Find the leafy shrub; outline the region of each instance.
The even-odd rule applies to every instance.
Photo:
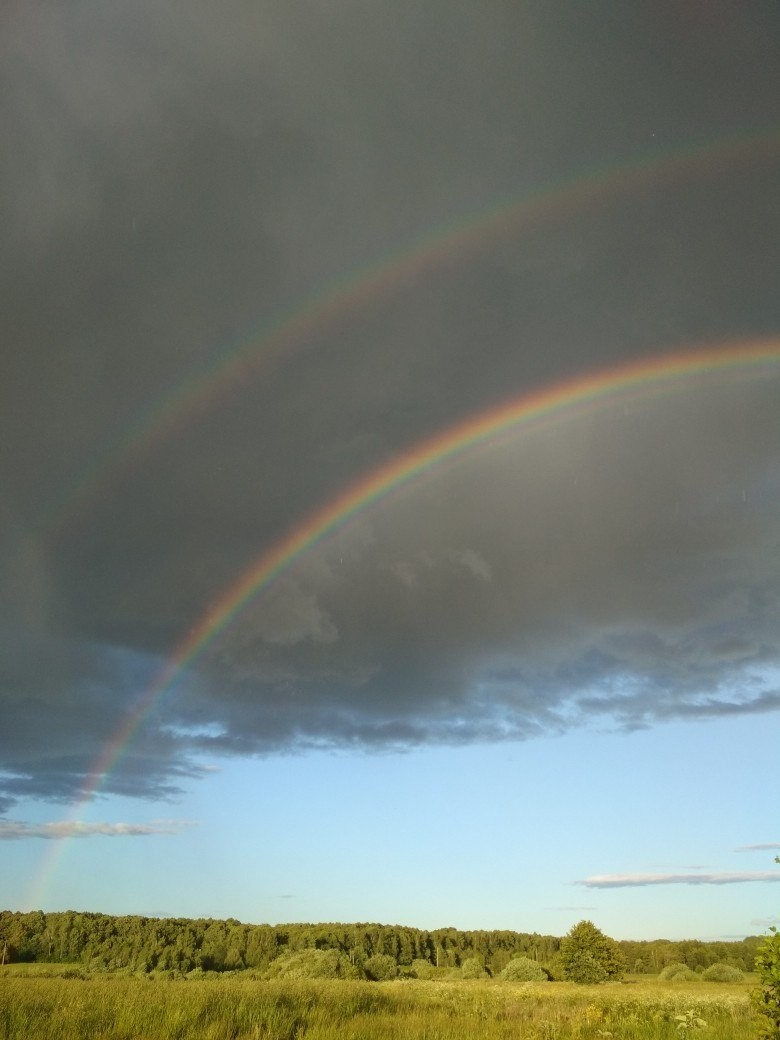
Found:
[[[385,954],[375,954],[365,960],[363,967],[367,977],[371,980],[376,981],[381,981],[396,978],[398,974],[398,967],[394,958]]]
[[[674,963],[663,968],[659,975],[660,979],[666,981],[687,982],[697,980],[697,975],[685,963]]]
[[[704,971],[702,977],[704,980],[713,982],[734,983],[744,980],[744,974],[740,969],[725,963],[719,962],[713,964]]]
[[[513,982],[538,982],[547,981],[547,975],[536,961],[524,956],[511,959],[500,974],[501,979]]]
[[[471,957],[464,960],[461,966],[461,977],[465,979],[483,979],[489,977],[481,960],[477,957]]]
[[[348,976],[350,965],[346,958],[336,950],[307,949],[284,954],[272,962],[267,973],[270,978],[301,979],[309,979],[342,978]]]
[[[428,979],[432,978],[436,975],[437,971],[436,967],[429,961],[422,958],[417,958],[412,961],[410,970],[413,977],[420,979]]]
[[[763,940],[758,949],[755,960],[755,969],[759,975],[760,988],[754,995],[755,1006],[765,1019],[762,1023],[761,1032],[766,1038],[780,1038],[780,932],[773,928],[770,934]]]

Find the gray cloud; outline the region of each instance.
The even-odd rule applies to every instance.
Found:
[[[634,873],[603,875],[596,875],[582,880],[575,883],[591,888],[641,887],[645,886],[679,884],[696,885],[722,885],[743,883],[780,881],[780,873],[768,871],[755,871],[753,872],[720,872],[689,874],[656,874]]]
[[[66,821],[35,824],[9,820],[0,822],[0,841],[8,841],[35,838],[54,840],[76,837],[80,838],[96,836],[122,837],[131,836],[175,835],[194,825],[191,821],[175,820],[159,820],[144,824],[116,823],[103,822],[89,823],[77,821],[70,822]]]
[[[0,301],[3,353],[0,414],[0,811],[25,798],[77,800],[99,784],[99,792],[169,799],[223,757],[334,747],[366,750],[523,739],[590,724],[626,731],[665,722],[775,712],[780,706],[779,370],[752,366],[707,375],[650,395],[630,394],[434,468],[315,544],[238,613],[150,710],[140,710],[165,661],[263,555],[353,483],[436,433],[512,398],[625,361],[723,341],[745,343],[780,331],[778,169],[776,78],[780,17],[776,4],[714,5],[703,25],[672,4],[493,3],[488,12],[464,4],[280,3],[45,3],[5,5],[0,16],[0,115],[4,127]],[[206,377],[240,343],[248,362],[230,382]],[[496,206],[547,195],[547,208],[532,204],[500,221]],[[406,250],[417,259],[384,279],[376,273]],[[579,178],[591,186],[579,194],[553,195]],[[435,228],[462,229],[433,248]],[[196,406],[182,391],[203,379]],[[603,169],[635,172],[598,179]]]
[[[753,851],[776,850],[780,849],[780,842],[764,842],[766,843],[747,844],[749,845],[738,846],[734,851]]]

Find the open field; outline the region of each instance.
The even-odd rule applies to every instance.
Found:
[[[77,966],[37,965],[0,971],[0,1040],[168,1040],[190,1038],[205,1040],[403,1040],[518,1040],[590,1040],[667,1040],[694,1035],[700,1040],[754,1040],[758,1026],[749,1001],[750,984],[662,983],[651,980],[581,987],[570,983],[512,984],[501,982],[428,982],[413,980],[378,983],[338,981],[257,981],[248,973],[194,980],[79,974]]]

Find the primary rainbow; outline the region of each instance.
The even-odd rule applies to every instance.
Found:
[[[564,422],[610,402],[672,391],[696,379],[731,370],[765,370],[769,376],[780,376],[780,337],[724,343],[658,355],[574,378],[509,400],[499,406],[473,415],[412,447],[356,481],[293,528],[263,553],[220,595],[174,649],[163,668],[95,762],[83,788],[81,798],[72,806],[67,818],[74,830],[84,809],[129,744],[140,725],[160,699],[205,652],[216,636],[253,600],[308,551],[347,524],[351,518],[383,501],[389,494],[420,479],[447,462],[457,460],[479,448],[552,422]],[[31,890],[30,906],[41,906],[45,891],[64,850],[66,841],[56,841]]]
[[[655,356],[576,378],[511,400],[472,416],[419,443],[352,484],[296,526],[262,554],[216,600],[174,650],[153,685],[146,692],[134,715],[116,736],[95,767],[93,790],[115,761],[145,715],[155,703],[204,652],[216,636],[225,629],[247,603],[266,589],[277,577],[313,547],[345,525],[353,516],[375,505],[401,487],[418,480],[447,461],[458,458],[505,435],[555,419],[569,419],[626,392],[642,396],[679,386],[679,381],[731,369],[761,366],[780,374],[780,338],[723,344],[675,354]]]
[[[204,410],[214,407],[243,378],[253,376],[263,367],[316,340],[317,334],[391,292],[399,291],[422,276],[448,262],[455,262],[530,223],[554,219],[619,193],[720,169],[725,165],[776,156],[780,147],[780,129],[774,127],[753,129],[733,136],[689,144],[676,151],[641,155],[617,165],[582,171],[573,178],[544,185],[520,197],[506,198],[435,229],[396,250],[333,281],[276,316],[265,327],[220,350],[155,399],[136,419],[102,440],[100,452],[77,474],[71,476],[41,516],[41,533],[54,537],[107,487],[124,464]]]

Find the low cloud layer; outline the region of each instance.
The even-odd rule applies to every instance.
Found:
[[[83,838],[97,836],[120,837],[175,835],[194,825],[191,821],[175,820],[158,820],[143,824],[99,822],[92,823],[63,821],[35,824],[9,820],[0,822],[0,841],[13,841],[32,838],[55,840],[70,838]]]
[[[27,798],[69,803],[96,791],[164,800],[208,773],[221,758],[333,748],[372,751],[480,741],[521,741],[587,726],[624,732],[667,723],[776,713],[780,707],[779,365],[737,365],[561,414],[422,474],[313,545],[246,604],[150,707],[144,700],[170,659],[257,561],[347,488],[440,431],[523,395],[629,361],[720,343],[780,342],[780,220],[776,90],[778,6],[713,3],[699,20],[676,4],[493,3],[488,12],[465,5],[240,1],[45,3],[4,5],[0,19],[0,118],[4,127],[0,306],[4,375],[0,387],[0,813]],[[210,377],[239,344],[245,363],[231,381]]]
[[[613,888],[684,884],[689,885],[725,885],[760,882],[780,882],[780,872],[764,871],[744,872],[720,872],[679,874],[669,873],[660,874],[638,873],[595,875],[576,882],[588,888]]]

